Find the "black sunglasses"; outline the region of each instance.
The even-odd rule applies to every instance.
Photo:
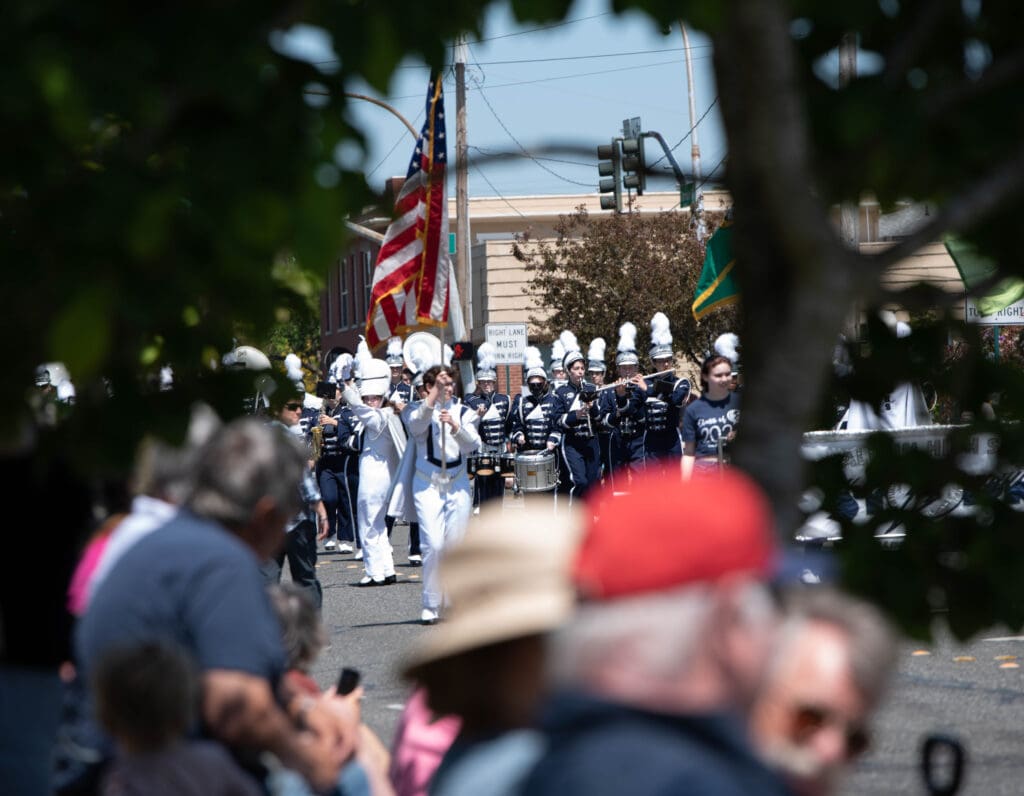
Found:
[[[864,753],[870,745],[870,737],[866,727],[860,724],[845,722],[835,715],[833,711],[823,707],[811,705],[802,705],[797,707],[792,716],[792,736],[799,741],[805,741],[830,723],[837,722],[842,724],[844,730],[847,756],[852,759]]]
[[[285,405],[285,409],[292,411],[298,410],[302,408],[302,403],[289,403]]]

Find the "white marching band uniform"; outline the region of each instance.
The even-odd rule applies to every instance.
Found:
[[[395,573],[391,547],[387,537],[386,518],[391,481],[398,467],[400,457],[388,415],[396,417],[391,409],[376,409],[353,400],[348,387],[345,395],[359,424],[362,435],[362,446],[359,462],[359,489],[357,503],[357,517],[363,547],[365,574],[377,582]]]
[[[409,446],[415,452],[407,456],[405,488],[409,489],[420,529],[423,560],[423,608],[437,611],[441,608],[442,594],[438,578],[438,557],[444,547],[458,539],[465,530],[472,510],[472,491],[466,467],[466,457],[479,449],[478,415],[454,397],[450,402],[430,407],[424,402],[417,402],[406,407],[401,416],[410,435]],[[438,417],[442,409],[448,409],[460,427],[454,435],[446,424],[443,429]]]

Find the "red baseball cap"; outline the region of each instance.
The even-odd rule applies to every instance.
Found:
[[[632,478],[628,493],[616,495],[608,487],[593,491],[588,502],[593,515],[588,521],[573,565],[573,578],[582,599],[600,600],[665,590],[692,583],[712,582],[731,574],[748,574],[768,580],[779,558],[771,509],[765,493],[752,479],[733,468],[683,481],[678,472],[663,472],[652,469]]]

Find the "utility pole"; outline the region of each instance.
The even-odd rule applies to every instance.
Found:
[[[691,214],[695,224],[696,240],[703,251],[706,227],[703,215],[703,201],[701,160],[697,126],[695,86],[693,76],[691,49],[686,26],[680,21],[680,25],[684,46],[687,80],[691,143],[691,155],[694,186]]]
[[[472,308],[472,293],[469,244],[470,236],[468,197],[468,154],[466,112],[466,85],[465,74],[467,51],[466,36],[460,33],[455,47],[456,101],[457,118],[456,123],[456,209],[457,217],[456,240],[456,274],[462,301],[466,338],[471,340],[473,323]]]

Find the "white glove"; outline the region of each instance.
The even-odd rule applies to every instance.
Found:
[[[362,405],[363,403],[361,396],[357,389],[351,385],[346,385],[342,393],[345,400],[351,406]]]

